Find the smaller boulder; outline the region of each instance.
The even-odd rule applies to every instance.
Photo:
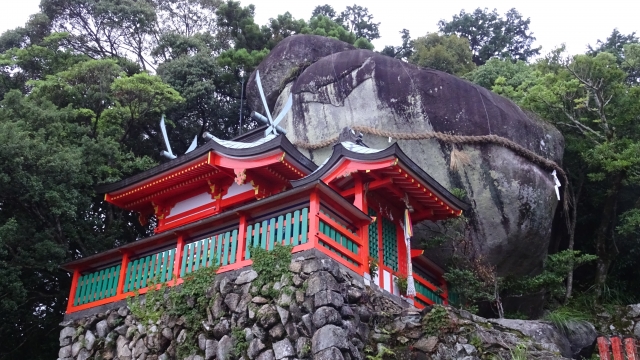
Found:
[[[218,344],[217,351],[217,359],[228,359],[229,356],[232,350],[233,350],[234,342],[233,338],[227,335],[224,335]]]
[[[313,360],[344,360],[344,357],[338,348],[334,347],[331,347],[314,354]]]
[[[314,304],[316,307],[320,307],[328,305],[338,309],[340,309],[344,302],[342,296],[338,293],[334,291],[328,290],[323,290],[318,292],[314,296]]]
[[[313,315],[312,320],[315,328],[320,328],[327,324],[340,325],[341,317],[337,310],[328,306],[324,306],[317,309]]]
[[[348,349],[348,345],[347,338],[346,334],[344,330],[334,325],[326,325],[315,332],[312,338],[312,350],[314,354],[329,348],[334,347],[341,349]]]
[[[258,311],[257,316],[261,325],[266,329],[268,329],[280,322],[280,318],[275,306],[271,305],[263,305]]]
[[[263,352],[255,359],[258,360],[275,360],[274,350],[267,350]]]
[[[257,272],[253,270],[246,270],[241,273],[238,277],[235,282],[236,285],[242,285],[251,282],[257,278],[258,276]]]
[[[291,356],[295,356],[295,351],[289,339],[283,339],[283,340],[273,343],[273,349],[276,360],[286,358]]]

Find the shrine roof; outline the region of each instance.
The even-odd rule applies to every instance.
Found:
[[[189,163],[196,159],[206,155],[209,151],[214,151],[220,154],[235,158],[245,159],[265,154],[278,149],[287,154],[287,161],[293,161],[303,169],[310,173],[317,169],[317,166],[294,147],[285,136],[279,135],[271,135],[252,142],[244,142],[225,140],[214,138],[191,152],[135,175],[114,183],[101,185],[97,186],[96,190],[100,193],[108,193],[123,189],[130,186]]]
[[[444,200],[450,205],[460,210],[466,210],[471,206],[455,196],[435,180],[407,156],[396,143],[384,149],[372,149],[349,142],[343,142],[334,145],[332,155],[324,162],[312,173],[298,180],[293,180],[291,183],[293,187],[303,186],[308,183],[320,180],[337,168],[344,158],[356,161],[365,162],[374,162],[389,159],[397,159],[404,169],[410,172],[414,178],[428,186],[439,198]]]

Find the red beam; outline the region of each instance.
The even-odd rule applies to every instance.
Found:
[[[73,274],[71,286],[68,303],[67,309],[67,313],[68,312],[73,308],[75,299],[75,295],[77,290],[77,286],[79,279],[80,275],[80,271],[79,269],[75,269]]]
[[[360,271],[361,266],[353,264],[346,260],[322,245],[318,245],[315,249],[320,251],[331,257],[333,259],[358,274],[363,275]],[[341,252],[344,252],[337,247],[341,245],[336,246],[334,241],[324,235],[324,234],[319,233],[317,241],[321,240],[326,243],[333,248]],[[357,261],[357,259],[350,258]],[[343,248],[346,252],[347,250]]]
[[[239,159],[231,158],[221,155],[216,156],[213,160],[213,165],[226,168],[233,169],[249,169],[267,166],[270,165],[281,162],[284,154],[280,152],[273,155],[268,156],[258,159]]]
[[[373,190],[393,184],[393,179],[391,178],[387,178],[382,180],[377,180],[369,183],[368,187],[369,191]],[[354,196],[357,192],[356,188],[353,188],[342,191],[341,194],[344,197]]]

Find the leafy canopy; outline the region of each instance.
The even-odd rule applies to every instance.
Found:
[[[535,55],[539,55],[540,47],[533,49],[532,44],[535,38],[529,30],[530,18],[523,19],[522,15],[514,8],[510,9],[502,18],[495,9],[491,12],[487,9],[477,8],[474,12],[468,13],[462,10],[449,21],[440,20],[438,24],[439,31],[446,35],[455,35],[468,39],[473,55],[473,62],[479,66],[484,64],[492,57],[504,58],[526,61]]]

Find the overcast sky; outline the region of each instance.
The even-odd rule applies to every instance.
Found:
[[[437,22],[441,19],[451,19],[452,15],[464,9],[469,12],[478,7],[496,8],[501,15],[514,6],[523,16],[532,18],[530,28],[537,40],[535,46],[542,46],[543,54],[564,42],[569,52],[573,54],[584,52],[588,44],[594,44],[599,39],[604,40],[616,27],[624,34],[640,31],[640,0],[611,0],[603,2],[584,2],[560,0],[552,1],[538,1],[474,0],[443,1],[397,0],[375,1],[357,0],[358,4],[369,8],[376,22],[380,22],[381,39],[373,41],[377,51],[388,44],[399,45],[400,41],[399,31],[405,28],[409,29],[413,38],[437,31]],[[242,0],[243,6],[252,3],[256,6],[256,23],[263,25],[270,18],[288,11],[296,18],[308,19],[314,6],[326,3],[331,5],[339,12],[352,2],[329,0],[310,1],[306,0]],[[0,0],[0,33],[24,24],[30,15],[38,11],[39,0]]]

